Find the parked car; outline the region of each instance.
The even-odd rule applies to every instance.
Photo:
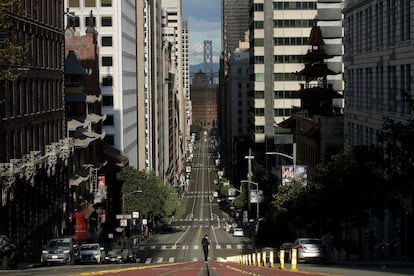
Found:
[[[136,255],[134,251],[130,248],[126,249],[123,249],[122,252],[122,258],[123,262],[128,263],[136,263]]]
[[[97,263],[99,264],[103,262],[105,257],[105,249],[98,244],[100,243],[85,243],[80,246],[80,263]]]
[[[298,238],[293,242],[292,247],[293,248],[297,249],[297,260],[298,262],[316,261],[320,262],[325,260],[325,253],[320,239],[314,238]]]
[[[278,256],[280,260],[280,251],[283,250],[284,250],[284,258],[285,262],[290,262],[291,260],[291,255],[292,243],[283,243],[279,248]]]
[[[236,236],[239,237],[243,237],[244,235],[243,229],[241,228],[234,228],[233,231],[233,236],[236,237]]]
[[[105,263],[123,263],[122,249],[116,249],[108,252],[104,259],[105,259]]]
[[[0,235],[0,269],[6,269],[13,268],[11,269],[17,268],[17,259],[16,248],[14,244],[10,241],[8,237],[4,235]]]
[[[51,239],[46,246],[42,251],[41,257],[41,261],[42,265],[59,264],[74,264],[79,262],[80,257],[80,253],[79,246],[74,238],[59,238],[57,239]]]

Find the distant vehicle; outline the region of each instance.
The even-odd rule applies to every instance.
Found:
[[[74,238],[59,238],[57,239],[53,239],[49,241],[47,245],[42,251],[41,257],[41,261],[42,265],[59,264],[70,264],[72,265],[79,262],[80,257],[79,246]]]
[[[101,264],[104,260],[105,256],[105,252],[104,247],[102,247],[97,243],[85,243],[80,246],[80,263],[96,263]]]
[[[134,251],[130,248],[126,249],[123,249],[122,252],[122,258],[123,262],[128,263],[136,263],[136,255]]]
[[[119,263],[117,264],[123,263],[122,250],[120,249],[116,249],[108,252],[108,253],[105,257],[105,263]]]
[[[297,260],[298,262],[316,261],[320,262],[325,260],[325,255],[324,250],[322,246],[321,240],[316,238],[298,238],[300,239],[296,239],[293,243],[291,247],[297,249]]]
[[[291,255],[292,243],[284,243],[280,246],[278,254],[279,260],[280,258],[280,251],[283,250],[284,250],[284,258],[285,262],[290,262],[291,258]]]
[[[4,270],[7,269],[11,268],[13,269],[17,268],[17,257],[15,245],[10,241],[8,237],[4,235],[0,235],[0,269]]]
[[[234,228],[233,231],[233,236],[236,237],[243,237],[244,235],[243,229],[241,228]]]

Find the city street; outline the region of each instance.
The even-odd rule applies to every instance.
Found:
[[[296,271],[291,271],[290,265],[286,264],[285,269],[281,270],[277,262],[273,268],[267,267],[249,266],[226,262],[226,257],[249,253],[257,250],[250,239],[246,235],[242,237],[235,237],[225,229],[225,222],[230,219],[227,213],[219,208],[219,204],[213,194],[216,189],[215,182],[217,175],[214,164],[209,152],[209,137],[205,135],[196,140],[194,151],[193,165],[189,185],[181,201],[186,210],[182,216],[173,218],[162,232],[154,235],[147,241],[139,245],[137,252],[137,263],[124,264],[82,265],[39,267],[38,263],[16,270],[1,271],[0,274],[11,275],[100,275],[222,275],[228,276],[245,274],[250,275],[303,275],[305,271],[307,275],[338,275],[363,276],[414,275],[414,270],[412,266],[405,267],[376,265],[364,265],[358,266],[354,264],[332,265],[306,264],[298,264]],[[205,234],[209,235],[210,242],[208,258],[208,262],[204,262],[201,241]]]

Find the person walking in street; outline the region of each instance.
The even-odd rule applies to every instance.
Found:
[[[202,240],[202,244],[204,255],[204,261],[207,262],[208,260],[208,256],[209,246],[210,242],[208,238],[208,237],[207,233]]]

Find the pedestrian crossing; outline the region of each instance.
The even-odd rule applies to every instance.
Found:
[[[192,245],[192,246],[183,244],[185,245],[143,245],[139,246],[138,251],[155,250],[201,250],[201,247],[198,245]],[[248,249],[252,249],[254,248],[252,244],[216,244],[214,245],[210,245],[210,249],[212,246],[217,250],[223,249],[230,250],[236,249],[239,250]]]

